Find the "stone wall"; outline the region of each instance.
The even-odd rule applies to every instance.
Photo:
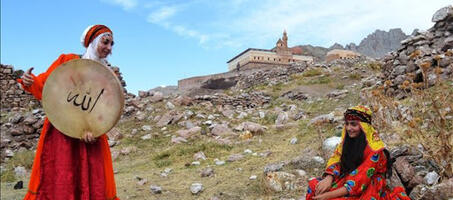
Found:
[[[33,96],[27,92],[25,92],[17,82],[16,79],[20,77],[24,71],[20,70],[15,71],[12,65],[4,65],[0,64],[0,68],[1,90],[1,106],[2,112],[13,110],[17,110],[20,108],[35,108],[40,107],[40,103]]]
[[[262,69],[269,68],[269,66],[272,66],[273,68],[278,67],[289,67],[290,65],[289,63],[285,64],[273,64],[257,62],[250,62],[243,66],[241,66],[241,70],[254,69]]]
[[[237,87],[236,83],[245,84],[242,82],[249,82],[264,81],[269,80],[248,80],[247,76],[248,77],[254,77],[256,76],[269,78],[269,76],[275,77],[276,76],[281,76],[283,77],[285,73],[290,72],[303,70],[309,64],[305,63],[277,64],[260,63],[256,62],[251,62],[241,67],[241,71],[231,71],[223,73],[200,76],[183,79],[178,81],[178,90],[181,92],[203,88],[208,89],[228,89],[226,88],[210,88],[213,83],[217,82],[221,82],[226,84],[230,84],[228,88],[231,87]],[[269,70],[273,70],[270,73]],[[233,81],[235,84],[232,84]]]
[[[238,76],[239,74],[238,72],[232,71],[233,72],[228,72],[216,74],[209,75],[203,76],[198,76],[180,80],[178,82],[178,90],[182,91],[187,90],[193,89],[200,88],[202,87],[203,83],[211,79],[219,79],[224,78],[222,79],[227,79]]]
[[[399,95],[401,98],[405,96],[400,86],[403,82],[416,83],[427,80],[429,86],[434,84],[438,76],[443,79],[451,80],[453,73],[453,6],[447,6],[437,11],[433,16],[432,21],[436,24],[426,31],[417,31],[410,37],[401,41],[402,47],[383,58],[383,76],[380,78],[390,84],[386,92],[390,95]],[[437,72],[433,73],[435,68],[438,68]]]

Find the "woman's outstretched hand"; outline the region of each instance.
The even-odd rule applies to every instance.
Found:
[[[28,87],[32,85],[34,81],[33,77],[32,77],[31,73],[33,69],[33,67],[31,67],[31,69],[30,67],[22,77],[21,77],[25,86]]]
[[[332,175],[328,175],[316,185],[315,190],[315,196],[317,196],[324,193],[330,189],[333,181],[333,177]]]
[[[82,137],[82,140],[87,143],[93,143],[97,140],[96,139],[90,131],[86,131]]]

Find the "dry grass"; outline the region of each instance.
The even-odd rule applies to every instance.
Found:
[[[449,178],[453,177],[453,122],[452,118],[453,114],[453,89],[451,81],[443,81],[438,79],[435,86],[427,89],[422,89],[428,86],[426,83],[415,83],[406,81],[399,87],[405,91],[408,97],[404,100],[398,101],[392,97],[384,95],[385,85],[368,93],[370,102],[375,112],[375,123],[381,131],[396,133],[404,137],[406,142],[414,145],[421,144],[425,150],[425,158],[434,160],[440,168],[440,172],[443,177]],[[424,70],[424,75],[427,76],[429,70]]]
[[[263,176],[263,168],[266,164],[283,160],[300,155],[301,150],[308,144],[313,143],[314,137],[304,129],[293,128],[288,130],[282,131],[271,130],[263,135],[255,136],[250,141],[242,141],[238,144],[230,146],[217,144],[206,138],[192,140],[187,144],[171,144],[165,143],[155,146],[145,146],[135,153],[121,158],[115,163],[115,167],[119,172],[116,176],[119,196],[137,199],[205,199],[214,196],[222,197],[226,199],[251,199],[277,197],[290,197],[295,198],[301,195],[303,191],[295,191],[284,194],[265,194],[262,183],[258,180],[248,180],[251,175]],[[229,155],[243,152],[246,148],[256,152],[272,151],[272,156],[265,158],[259,156],[245,155],[245,159],[220,166],[214,164],[214,158],[226,160]],[[193,154],[199,151],[203,151],[208,159],[201,162],[201,166],[186,166],[193,161]],[[198,196],[193,196],[188,189],[193,182],[202,182],[206,189]],[[213,168],[215,172],[215,177],[200,178],[200,170],[208,166]],[[156,184],[163,188],[163,194],[154,195],[149,192],[149,184]],[[144,186],[137,186],[135,176],[147,178],[150,183]],[[288,139],[293,137],[297,137],[304,143],[297,145],[290,145]],[[161,177],[160,173],[167,167],[174,169],[168,177]],[[168,161],[169,165],[163,166],[159,165],[159,161]]]

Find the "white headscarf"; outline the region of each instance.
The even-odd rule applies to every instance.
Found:
[[[107,60],[107,58],[100,58],[98,54],[97,49],[99,42],[102,37],[106,35],[111,35],[111,33],[107,32],[99,35],[91,42],[87,48],[85,53],[83,54],[82,58],[87,59],[89,59],[97,61],[106,66],[110,65]]]

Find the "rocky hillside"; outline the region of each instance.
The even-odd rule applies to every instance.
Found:
[[[408,37],[399,27],[394,29],[390,29],[387,33],[387,31],[377,30],[370,34],[365,38],[361,41],[359,45],[352,43],[346,45],[344,49],[354,51],[372,58],[380,58],[390,52],[397,50],[401,45],[401,41]]]
[[[299,47],[303,49],[303,55],[312,56],[314,57],[315,61],[320,62],[325,60],[325,57],[327,53],[330,49],[328,48],[316,46],[308,45],[299,45],[296,47]]]
[[[369,35],[361,41],[359,45],[352,43],[349,44],[344,47],[340,44],[336,43],[328,48],[316,46],[308,45],[299,45],[296,47],[300,47],[304,50],[302,55],[308,55],[314,57],[316,61],[324,61],[326,55],[328,51],[335,49],[342,49],[354,51],[366,56],[373,58],[380,58],[389,53],[396,50],[401,47],[401,42],[408,37],[400,28],[395,28],[388,31],[377,30]]]
[[[428,84],[428,79],[422,78],[422,84],[427,84],[426,88],[417,88],[405,91],[404,84],[394,85],[393,81],[400,75],[395,72],[401,64],[400,55],[412,45],[414,50],[420,47],[415,44],[441,50],[435,54],[409,57],[407,62],[435,58],[441,54],[443,62],[450,62],[440,71],[451,69],[453,65],[453,53],[444,41],[451,37],[451,7],[435,14],[436,26],[428,32],[439,33],[430,40],[409,39],[403,47],[382,62],[363,58],[356,60],[337,61],[328,64],[318,63],[311,65],[294,65],[287,68],[275,68],[258,71],[239,77],[237,84],[232,88],[215,93],[195,96],[173,95],[168,96],[159,91],[141,92],[138,96],[128,95],[123,116],[115,128],[108,133],[112,155],[118,194],[121,199],[303,199],[309,178],[322,175],[327,160],[338,143],[340,132],[343,126],[343,113],[347,107],[359,104],[369,105],[375,111],[373,122],[394,159],[393,176],[388,180],[391,186],[404,186],[412,199],[447,199],[453,197],[453,177],[451,148],[453,120],[453,83],[451,78],[439,76],[433,84]],[[42,109],[1,112],[1,128],[2,134],[1,199],[20,199],[26,191],[20,184],[27,185],[37,137],[19,128],[14,133],[12,127],[38,127],[43,116]],[[429,75],[436,70],[427,70],[421,75]]]

